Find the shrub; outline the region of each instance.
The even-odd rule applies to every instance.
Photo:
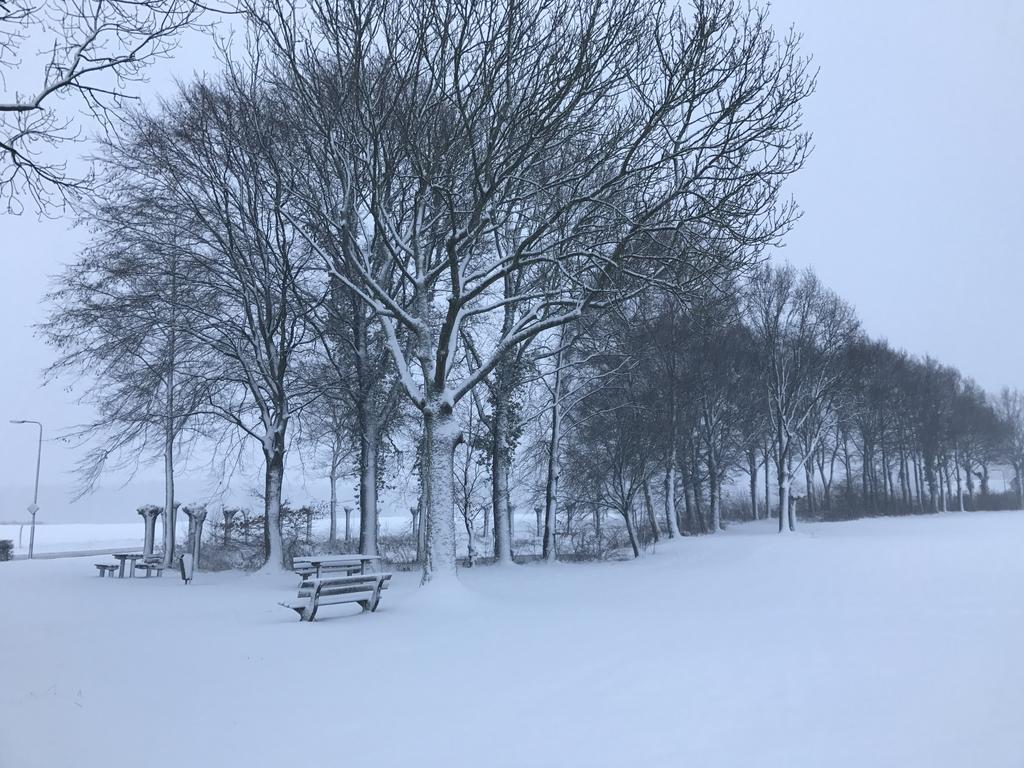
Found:
[[[13,559],[13,540],[0,540],[0,561],[8,561]]]

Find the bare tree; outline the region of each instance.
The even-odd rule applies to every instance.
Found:
[[[820,434],[805,439],[802,456],[798,437],[839,386],[842,374],[841,357],[847,346],[857,337],[858,325],[852,308],[833,293],[822,286],[811,271],[799,273],[788,265],[780,267],[763,266],[750,280],[745,298],[745,313],[759,352],[759,363],[762,370],[766,409],[772,426],[779,498],[779,531],[794,530],[796,522],[790,499],[793,474],[811,460]]]
[[[404,391],[423,420],[423,493],[428,535],[423,580],[455,570],[452,454],[457,435],[453,409],[518,345],[671,273],[668,263],[699,252],[696,233],[742,243],[771,241],[788,227],[793,208],[779,202],[780,183],[804,161],[808,138],[799,132],[801,102],[814,85],[792,37],[776,39],[762,12],[727,3],[699,0],[688,15],[647,1],[597,5],[579,0],[531,0],[509,6],[493,1],[311,3],[302,14],[283,1],[249,7],[261,36],[277,54],[294,92],[316,96],[325,72],[348,89],[354,106],[351,125],[322,137],[357,211],[345,268],[335,272],[366,302],[385,331]],[[465,328],[471,323],[491,329],[478,335],[479,362],[454,375]],[[509,303],[517,307],[513,323],[500,321]],[[510,279],[519,292],[511,297],[503,291]],[[567,280],[544,282],[553,269]]]
[[[265,461],[265,545],[268,569],[281,568],[283,554],[280,524],[281,499],[288,426],[308,395],[298,362],[316,341],[310,317],[322,303],[326,286],[315,260],[284,214],[296,169],[277,163],[290,139],[291,129],[258,79],[243,80],[231,69],[222,82],[189,85],[158,116],[137,115],[128,140],[110,151],[107,163],[118,172],[123,196],[143,196],[157,206],[160,218],[176,227],[183,254],[188,258],[191,285],[203,298],[191,307],[190,322],[181,329],[214,353],[219,363],[208,371],[211,382],[205,411],[241,431],[258,445]]]
[[[173,230],[167,229],[147,199],[136,199],[127,204],[114,195],[100,194],[89,207],[95,239],[81,258],[64,269],[48,298],[50,317],[39,329],[60,355],[45,373],[49,381],[73,374],[84,389],[81,398],[94,408],[94,420],[71,431],[69,438],[81,442],[100,440],[78,463],[83,493],[90,491],[105,469],[130,469],[161,456],[163,461],[165,487],[163,559],[165,568],[171,566],[175,548],[175,460],[183,441],[203,426],[197,419],[208,396],[204,369],[210,364],[208,350],[181,332],[197,299],[192,289],[187,261],[181,254]]]

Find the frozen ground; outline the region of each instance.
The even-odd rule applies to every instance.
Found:
[[[255,768],[290,765],[459,766],[606,766],[951,767],[1020,768],[1024,763],[1024,513],[975,514],[808,525],[792,538],[771,534],[771,523],[737,526],[723,535],[668,544],[637,562],[464,570],[461,590],[418,589],[413,574],[400,574],[375,615],[344,607],[324,608],[319,621],[309,626],[275,603],[294,592],[295,578],[201,573],[189,588],[172,578],[114,581],[95,577],[90,559],[0,563],[0,767],[91,768],[119,764]]]

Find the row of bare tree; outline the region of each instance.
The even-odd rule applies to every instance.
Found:
[[[606,4],[572,0],[455,0],[322,2],[254,1],[241,7],[247,26],[245,50],[227,46],[221,73],[185,85],[156,111],[132,111],[98,163],[99,186],[80,204],[92,243],[55,286],[45,334],[61,353],[52,373],[77,372],[98,416],[79,435],[99,439],[84,466],[88,478],[113,462],[161,455],[167,475],[166,525],[173,543],[175,463],[192,444],[211,445],[225,461],[251,443],[264,455],[267,568],[281,567],[280,504],[286,457],[296,435],[329,451],[332,486],[352,451],[359,481],[361,548],[374,552],[379,491],[392,437],[404,430],[416,443],[424,581],[454,573],[456,558],[456,453],[467,437],[459,424],[471,413],[485,426],[495,558],[511,560],[511,480],[518,437],[528,419],[550,415],[545,549],[554,558],[562,448],[559,421],[573,391],[582,329],[648,306],[654,293],[685,303],[717,295],[786,233],[796,214],[780,188],[805,160],[810,138],[801,128],[801,105],[815,83],[793,35],[777,37],[762,10],[723,0],[698,0],[688,9],[650,0]],[[786,488],[791,478],[791,433],[804,415],[780,381],[777,420]],[[540,379],[552,381],[548,407],[523,395]],[[845,333],[842,319],[821,317],[815,333]],[[770,306],[757,333],[773,334]],[[828,377],[805,385],[828,388]]]
[[[580,383],[573,404],[562,415],[568,488],[563,495],[595,521],[606,511],[623,521],[635,555],[644,539],[716,532],[722,525],[723,488],[749,482],[746,509],[732,511],[746,520],[776,514],[780,532],[794,529],[798,498],[806,515],[818,519],[976,508],[991,503],[989,473],[998,464],[1014,467],[1017,503],[1024,507],[1024,395],[1008,389],[992,398],[955,369],[897,351],[860,333],[852,309],[808,272],[764,266],[731,289],[683,306],[672,294],[655,295],[622,311],[607,314],[579,333],[572,353],[582,362],[568,374]]]

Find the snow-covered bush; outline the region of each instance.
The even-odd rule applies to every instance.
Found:
[[[10,561],[13,557],[13,540],[8,540],[0,540],[0,561]]]

